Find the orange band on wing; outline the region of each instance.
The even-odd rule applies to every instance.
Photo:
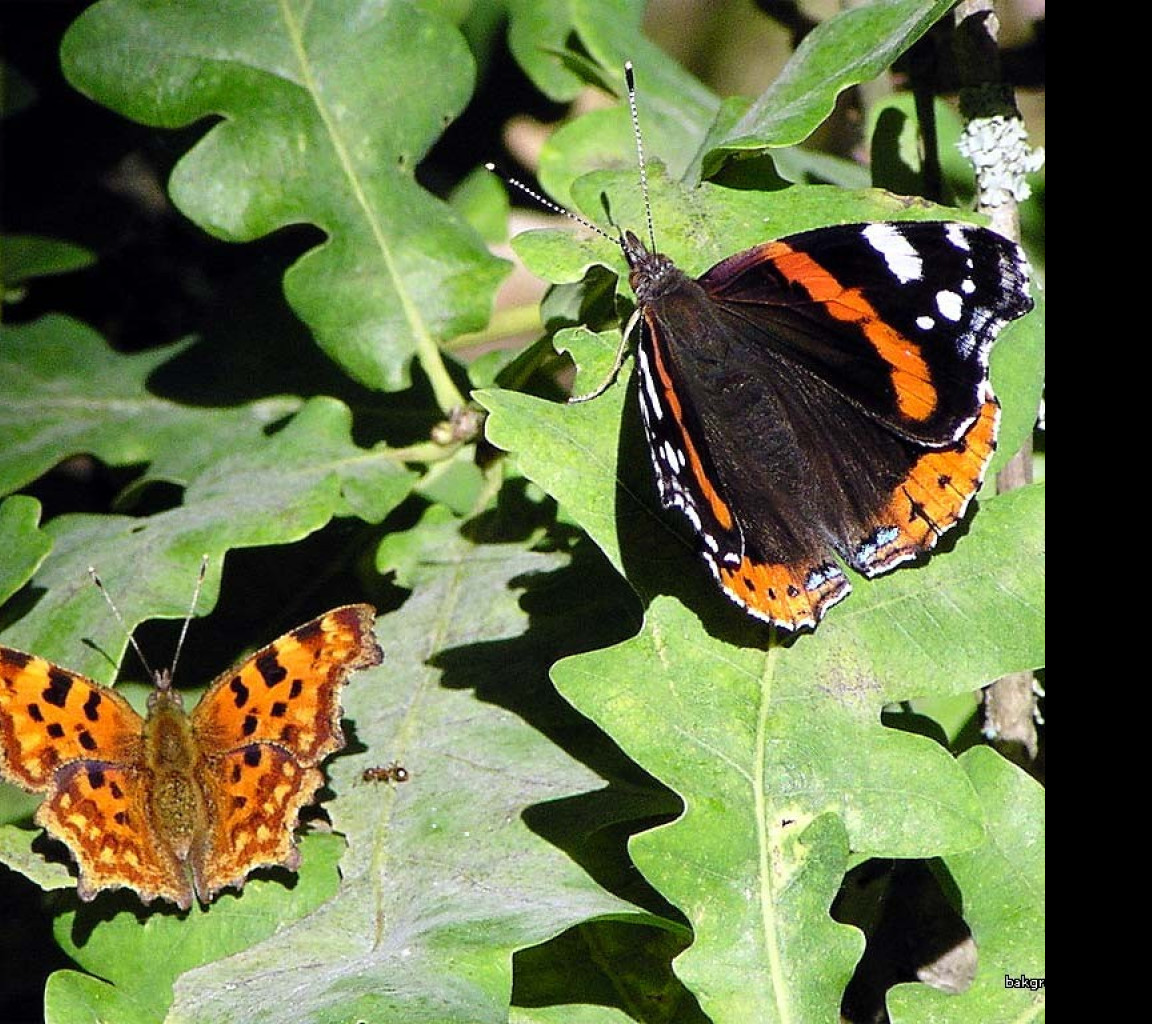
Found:
[[[989,392],[975,421],[960,441],[946,449],[929,452],[919,458],[889,502],[878,514],[875,522],[896,527],[895,534],[872,554],[865,570],[869,576],[883,572],[920,553],[934,548],[940,536],[958,522],[982,482],[986,468],[995,450],[1000,407],[998,401]]]
[[[718,575],[726,594],[754,615],[790,630],[815,626],[826,610],[847,595],[851,588],[842,572],[825,573],[814,583],[811,569],[806,574],[808,579],[794,568],[786,565],[753,562],[746,557],[734,568],[720,567]]]
[[[658,345],[654,342],[652,348],[656,371],[668,405],[680,429],[688,459],[693,474],[715,517],[723,529],[728,530],[732,529],[734,521],[729,508],[712,485],[694,445],[685,428],[682,407],[666,368]],[[649,323],[649,331],[654,334],[651,323]]]
[[[765,254],[785,277],[801,286],[835,318],[858,325],[881,357],[891,370],[897,402],[901,412],[910,419],[919,422],[927,421],[939,405],[937,392],[931,381],[931,374],[916,345],[886,324],[883,319],[858,288],[846,288],[827,271],[804,253],[793,249],[782,241],[765,245]]]

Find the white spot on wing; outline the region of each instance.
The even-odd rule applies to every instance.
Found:
[[[941,315],[952,322],[958,322],[961,318],[964,306],[962,298],[956,293],[945,289],[936,294],[936,304]]]
[[[896,225],[885,223],[869,224],[863,231],[863,236],[872,247],[883,257],[888,268],[902,284],[921,279],[923,267],[921,257]]]
[[[638,350],[638,363],[642,382],[648,397],[648,403],[653,415],[656,420],[663,419],[663,414],[651,368],[645,351],[641,346]]]
[[[970,246],[965,226],[958,223],[949,223],[946,228],[945,234],[949,242],[956,248],[965,252],[970,251]]]

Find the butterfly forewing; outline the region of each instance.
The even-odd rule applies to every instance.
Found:
[[[117,693],[81,675],[59,667],[42,658],[0,646],[0,763],[6,776],[32,792],[48,789],[58,768],[76,760],[91,760],[116,763],[131,763],[139,758],[143,718]]]
[[[959,223],[905,222],[835,226],[797,234],[736,254],[705,273],[700,280],[712,300],[723,306],[745,338],[773,348],[789,361],[790,372],[814,374],[866,414],[920,444],[939,446],[955,442],[970,426],[981,408],[991,343],[1004,324],[1032,308],[1027,289],[1027,266],[1018,247],[989,229]]]
[[[383,657],[372,633],[374,610],[366,605],[349,605],[329,612],[289,632],[213,682],[192,714],[193,728],[204,752],[223,753],[259,742],[274,742],[292,753],[303,764],[314,764],[341,746],[339,690],[351,671],[378,664]]]

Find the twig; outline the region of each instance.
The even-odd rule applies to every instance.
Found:
[[[976,172],[979,209],[990,217],[994,229],[1019,243],[1019,202],[1029,194],[1024,174],[1039,168],[1044,156],[1028,147],[1024,128],[1011,85],[1003,80],[998,46],[999,24],[992,0],[961,0],[955,11],[955,58],[960,87],[960,111],[967,121],[960,148],[973,163]],[[1036,759],[1038,746],[1035,682],[1031,672],[1019,672],[1003,677],[984,691],[984,733],[1004,755],[1024,766]],[[997,488],[1000,493],[1032,482],[1032,446],[1029,439],[997,477]]]

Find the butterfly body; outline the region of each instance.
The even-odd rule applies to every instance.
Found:
[[[1024,257],[1015,244],[984,228],[949,221],[838,225],[797,234],[735,253],[694,280],[629,232],[622,242],[638,307],[638,396],[662,504],[686,515],[707,564],[727,596],[758,618],[790,630],[813,627],[851,588],[842,563],[869,577],[880,574],[929,550],[962,518],[994,451],[1000,410],[988,378],[988,353],[999,329],[1031,308]]]
[[[194,737],[191,723],[178,693],[170,688],[170,681],[162,677],[149,699],[149,708],[143,731],[143,767],[142,789],[148,796],[146,803],[151,826],[157,837],[182,864],[189,860],[196,839],[207,834],[210,817],[205,804],[205,796],[197,782],[197,777],[207,777],[209,770],[200,764],[199,745]]]
[[[251,869],[278,864],[295,871],[300,859],[293,833],[300,813],[324,781],[319,762],[342,746],[340,691],[352,671],[381,663],[382,653],[372,633],[375,610],[366,605],[351,605],[333,610],[288,633],[212,682],[190,714],[166,673],[158,674],[143,718],[116,691],[29,654],[0,646],[0,774],[26,789],[46,794],[34,820],[70,848],[79,866],[78,895],[87,901],[103,888],[131,887],[144,901],[161,898],[187,910],[195,897],[206,904],[225,887],[241,887]]]

